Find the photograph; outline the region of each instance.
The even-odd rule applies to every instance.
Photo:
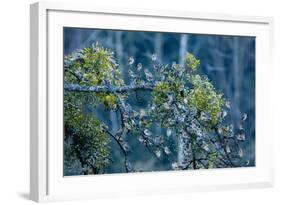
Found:
[[[111,174],[169,171],[181,171],[224,168],[231,169],[256,166],[255,145],[256,141],[255,132],[256,113],[255,106],[256,36],[223,35],[153,31],[114,30],[110,29],[63,27],[63,110],[63,176]]]

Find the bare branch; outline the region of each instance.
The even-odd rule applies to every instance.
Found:
[[[115,135],[110,132],[109,130],[105,129],[104,130],[105,132],[114,139],[120,148],[123,154],[125,159],[124,162],[125,167],[126,171],[126,172],[130,172],[130,168],[128,166],[128,154],[127,152],[122,145],[119,140],[120,139],[117,139]]]

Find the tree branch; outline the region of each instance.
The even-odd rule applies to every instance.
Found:
[[[147,83],[142,85],[136,85],[132,86],[130,85],[118,86],[106,85],[88,86],[84,86],[77,84],[71,84],[65,83],[64,85],[64,89],[68,91],[74,91],[87,92],[106,93],[122,93],[139,90],[148,90],[152,91],[155,85],[151,83]]]
[[[105,129],[104,130],[107,134],[113,138],[120,148],[124,156],[125,160],[124,159],[125,168],[126,172],[130,172],[131,171],[129,167],[128,166],[128,156],[127,152],[123,147],[119,140],[120,139],[117,139],[115,135],[110,132],[109,130]]]

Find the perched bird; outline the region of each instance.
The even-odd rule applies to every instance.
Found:
[[[129,69],[128,72],[130,77],[132,78],[136,78],[137,76],[133,71]]]
[[[225,105],[229,110],[231,106],[229,101],[227,101],[226,100]]]
[[[200,120],[204,121],[208,121],[212,120],[212,119],[211,115],[207,113],[202,111],[200,114]]]
[[[131,86],[135,86],[137,82],[137,79],[135,78],[131,80],[130,85]]]
[[[247,114],[245,112],[242,116],[241,121],[245,121],[247,118]]]
[[[246,137],[245,132],[242,132],[236,135],[237,140],[244,141]]]
[[[154,79],[154,78],[152,74],[148,69],[144,69],[144,72],[147,80],[149,81],[153,81]]]
[[[146,129],[143,131],[146,136],[151,136],[152,134],[152,132],[150,130]]]
[[[159,71],[161,67],[160,64],[154,64],[153,67],[156,71]]]
[[[161,150],[159,149],[158,148],[155,152],[155,154],[157,157],[158,158],[162,157],[161,156]]]
[[[140,63],[138,63],[137,66],[137,71],[140,72],[142,68],[142,64]]]
[[[169,155],[170,153],[171,155],[171,149],[170,151],[169,147],[165,146],[167,147],[164,147],[164,150],[165,154]]]
[[[134,63],[134,59],[131,55],[131,57],[129,57],[128,62],[129,65],[132,65]]]
[[[167,137],[170,137],[172,135],[172,131],[169,127],[166,132]]]
[[[152,61],[156,61],[157,60],[157,56],[154,52],[154,55],[153,53],[151,57]]]

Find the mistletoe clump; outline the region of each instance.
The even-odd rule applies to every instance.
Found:
[[[190,81],[193,85],[193,89],[190,89],[190,91],[188,95],[189,102],[191,107],[195,107],[200,113],[203,112],[207,118],[211,119],[211,125],[215,125],[219,119],[221,115],[223,105],[225,104],[225,101],[223,97],[223,94],[217,92],[212,84],[206,76],[202,77],[199,75],[192,75],[194,76],[190,76]]]
[[[107,166],[115,162],[111,160],[109,143],[112,139],[118,146],[123,156],[124,170],[127,172],[140,171],[142,170],[134,168],[134,163],[129,161],[129,155],[134,153],[127,139],[128,134],[136,138],[141,145],[159,161],[164,160],[169,161],[169,168],[177,170],[208,168],[233,167],[243,166],[249,162],[242,160],[243,154],[241,144],[245,139],[246,134],[243,125],[248,115],[243,114],[240,125],[236,128],[231,124],[227,123],[227,110],[231,109],[229,103],[206,76],[197,73],[201,62],[191,53],[187,53],[184,65],[180,65],[176,63],[168,64],[162,64],[157,59],[156,53],[151,56],[151,66],[144,68],[142,64],[135,62],[134,57],[129,57],[127,70],[129,78],[129,84],[125,84],[122,78],[119,66],[114,57],[114,52],[95,43],[94,45],[75,52],[65,57],[64,65],[65,75],[64,89],[65,93],[64,103],[65,117],[65,140],[66,144],[65,155],[69,157],[64,161],[67,165],[72,160],[78,161],[83,168],[82,174],[100,173],[105,172]],[[90,107],[94,111],[98,105],[103,105],[105,111],[114,110],[118,115],[117,123],[119,128],[113,132],[106,123],[94,116],[94,112],[85,111]],[[140,109],[134,106],[128,98],[132,93],[137,97],[140,92],[145,92],[150,94],[147,107]],[[155,132],[155,127],[158,127],[158,132]]]
[[[102,47],[96,44],[91,47],[85,48],[65,57],[64,64],[64,68],[66,69],[65,76],[65,81],[70,83],[78,83],[83,86],[93,86],[110,84],[116,86],[124,85],[124,82],[121,77],[120,70],[116,68],[118,65],[111,50]],[[110,109],[115,109],[117,105],[116,101],[116,97],[111,93],[103,93],[101,92],[95,95],[98,101]]]
[[[109,164],[110,153],[109,146],[110,140],[107,136],[102,130],[103,124],[97,119],[93,116],[88,114],[83,114],[83,110],[82,103],[84,99],[81,95],[77,97],[76,93],[66,93],[64,101],[64,107],[65,111],[64,116],[64,128],[65,134],[64,138],[65,144],[65,158],[66,166],[71,167],[73,163],[75,158],[79,160],[84,174],[95,174],[102,173],[107,165]]]

